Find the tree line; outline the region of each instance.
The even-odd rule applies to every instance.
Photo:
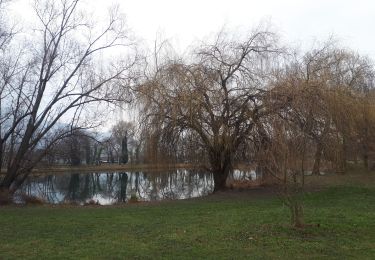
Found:
[[[7,169],[0,182],[1,197],[12,195],[39,162],[65,141],[74,138],[73,133],[82,133],[96,126],[98,115],[109,111],[99,109],[101,103],[132,102],[139,112],[137,127],[137,157],[146,162],[186,162],[200,165],[214,174],[214,191],[225,189],[228,175],[238,163],[252,164],[264,179],[272,179],[289,185],[284,185],[287,200],[298,217],[299,205],[295,196],[302,189],[306,172],[317,174],[329,167],[340,173],[345,173],[348,162],[361,163],[368,169],[372,168],[375,148],[374,65],[372,60],[338,44],[331,39],[304,52],[281,44],[277,33],[261,25],[243,35],[223,30],[207,41],[192,47],[186,55],[178,55],[166,41],[155,45],[154,50],[141,54],[127,33],[121,16],[113,9],[106,26],[100,30],[89,23],[79,13],[79,1],[66,0],[58,3],[51,1],[36,1],[35,12],[41,28],[30,39],[33,44],[25,44],[16,52],[14,46],[21,43],[7,23],[1,23],[0,34],[1,58],[0,126],[1,168]],[[101,60],[104,51],[109,49],[117,53],[129,53],[126,58]],[[121,155],[121,146],[118,140],[107,147]],[[70,148],[75,150],[74,141]]]
[[[80,1],[74,0],[68,1],[35,1],[33,7],[38,23],[37,27],[24,32],[16,26],[12,27],[6,16],[6,9],[8,2],[1,1],[2,18],[0,32],[1,52],[0,127],[1,131],[0,146],[0,167],[6,169],[6,173],[1,177],[0,188],[1,197],[7,197],[15,192],[42,158],[60,141],[77,131],[93,128],[98,124],[97,118],[101,112],[98,108],[98,103],[122,101],[127,98],[122,86],[129,86],[133,80],[131,68],[139,61],[135,50],[128,55],[117,59],[105,60],[103,58],[109,50],[134,49],[134,44],[127,33],[123,18],[116,8],[111,10],[103,26],[97,27],[84,13]]]
[[[374,168],[375,134],[374,63],[368,57],[362,56],[349,49],[341,47],[332,39],[318,45],[307,51],[299,51],[280,45],[277,34],[261,26],[242,37],[225,31],[219,32],[211,42],[196,46],[186,58],[164,56],[159,58],[157,66],[137,90],[142,107],[143,123],[150,130],[150,134],[156,139],[155,143],[164,150],[177,147],[193,145],[198,156],[203,150],[202,163],[214,175],[214,191],[226,189],[229,174],[238,163],[251,163],[264,182],[278,184],[284,203],[290,207],[292,224],[299,227],[304,226],[302,200],[306,174],[319,175],[323,166],[324,170],[331,170],[343,174],[347,169],[347,163],[362,163],[367,170]],[[191,142],[183,143],[187,138],[191,138]]]

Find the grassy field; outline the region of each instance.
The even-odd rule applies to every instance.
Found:
[[[305,213],[307,223],[314,224],[302,230],[294,229],[289,226],[289,212],[279,199],[265,190],[258,189],[240,192],[230,191],[192,200],[104,207],[42,206],[31,206],[23,207],[9,206],[0,208],[0,259],[16,259],[25,258],[44,259],[48,258],[53,259],[85,258],[90,259],[157,259],[161,258],[174,259],[293,259],[318,259],[322,258],[339,259],[375,259],[375,190],[374,177],[370,176],[364,185],[355,181],[330,185],[329,177],[324,177],[325,187],[313,192],[307,193],[305,197]],[[352,179],[365,179],[356,176]]]

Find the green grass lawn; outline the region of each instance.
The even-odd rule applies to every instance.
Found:
[[[47,258],[56,259],[82,258],[93,259],[135,259],[139,258],[152,259],[164,258],[171,259],[270,259],[320,259],[324,257],[332,259],[375,259],[375,186],[360,187],[355,185],[331,187],[318,192],[306,194],[305,213],[307,223],[316,224],[301,230],[294,229],[289,226],[289,212],[277,197],[269,196],[254,198],[247,191],[240,196],[216,195],[201,199],[160,203],[105,207],[32,206],[22,207],[9,206],[0,208],[0,259],[22,259],[26,258],[43,259]]]

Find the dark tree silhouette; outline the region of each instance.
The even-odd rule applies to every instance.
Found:
[[[128,161],[128,155],[127,138],[127,133],[125,133],[125,135],[122,140],[121,155],[121,159],[120,161],[122,164],[126,164]]]

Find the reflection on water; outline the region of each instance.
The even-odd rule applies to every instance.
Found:
[[[214,184],[212,174],[199,170],[183,170],[180,169],[162,173],[132,172],[101,173],[67,174],[61,174],[36,177],[30,177],[23,185],[18,194],[24,194],[40,198],[49,203],[55,204],[60,203],[73,203],[84,204],[89,202],[93,202],[103,205],[108,205],[123,202],[127,202],[131,197],[136,198],[141,201],[149,201],[169,199],[183,199],[203,196],[212,192]],[[230,178],[239,180],[246,179],[255,179],[256,175],[254,171],[246,172],[238,171],[234,171]]]

